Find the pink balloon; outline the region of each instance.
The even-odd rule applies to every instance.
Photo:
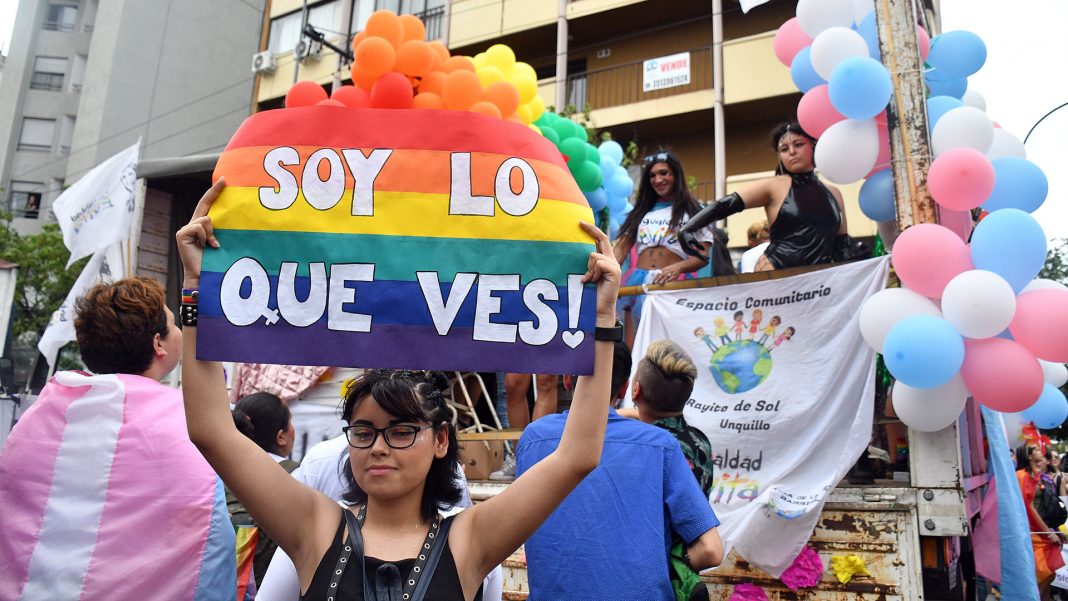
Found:
[[[785,66],[790,67],[797,53],[813,42],[813,38],[807,35],[801,28],[796,17],[786,21],[777,31],[774,40],[774,52],[776,56]]]
[[[965,357],[960,373],[965,384],[972,396],[980,403],[992,409],[1003,412],[1019,412],[1033,405],[1042,393],[1044,382],[1042,368],[1033,354],[1017,342],[1000,338],[989,338],[978,340],[965,340]]]
[[[928,298],[940,298],[945,287],[952,278],[965,271],[974,269],[968,247],[957,234],[942,226],[933,224],[917,224],[907,229],[896,239],[892,251],[892,263],[902,283],[908,288]]]
[[[922,26],[917,25],[917,33],[919,50],[922,61],[926,60],[930,51],[930,36]]]
[[[974,209],[984,203],[995,188],[995,172],[989,159],[982,153],[972,148],[958,147],[946,151],[934,159],[929,169],[927,185],[931,197],[940,205],[951,210],[961,211]]]
[[[799,102],[797,111],[798,121],[804,131],[814,137],[818,138],[832,125],[846,118],[834,108],[830,101],[827,83],[815,87],[806,92]]]
[[[1056,288],[1046,288],[1023,293],[1017,297],[1017,308],[1009,328],[1010,332],[1017,341],[1041,359],[1058,363],[1068,363],[1068,290]]]

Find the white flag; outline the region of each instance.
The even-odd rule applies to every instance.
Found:
[[[76,183],[62,193],[52,206],[63,233],[64,242],[71,253],[67,266],[111,244],[125,240],[129,237],[129,232],[135,204],[136,168],[139,156],[140,139],[135,144],[92,169]]]
[[[743,13],[748,13],[748,11],[755,7],[760,5],[765,4],[771,0],[739,0],[741,7]]]
[[[50,365],[54,365],[60,349],[67,343],[76,339],[74,324],[75,315],[74,310],[75,301],[94,285],[101,282],[108,282],[125,277],[122,256],[122,246],[118,242],[108,247],[97,251],[84,268],[62,304],[53,314],[38,344],[39,351],[48,361]]]

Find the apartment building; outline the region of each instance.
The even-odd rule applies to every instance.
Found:
[[[36,231],[52,216],[48,208],[61,191],[97,164],[142,138],[142,159],[161,159],[218,151],[247,114],[254,78],[248,67],[248,56],[259,48],[265,0],[159,0],[20,0],[9,54],[0,85],[0,131],[8,132],[0,146],[0,209],[14,214],[13,227],[24,233]]]

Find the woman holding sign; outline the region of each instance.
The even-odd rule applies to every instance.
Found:
[[[689,218],[697,214],[701,207],[686,188],[686,178],[680,161],[672,152],[662,151],[646,157],[638,192],[634,207],[621,226],[614,247],[615,258],[621,263],[631,254],[631,263],[625,285],[662,284],[675,280],[704,266],[708,261],[702,257],[689,257],[679,243],[676,232]],[[620,298],[618,308],[627,322],[628,346],[632,346],[633,336],[641,312],[644,295]],[[712,229],[708,228],[697,234],[698,243],[705,255],[714,237]]]
[[[221,179],[201,199],[190,222],[176,236],[185,274],[182,315],[184,329],[183,388],[189,436],[256,521],[292,557],[300,578],[303,599],[331,600],[354,599],[480,599],[483,577],[524,542],[598,463],[605,431],[614,345],[609,341],[595,342],[595,374],[579,379],[560,447],[498,495],[451,518],[441,519],[438,509],[454,503],[460,492],[453,475],[457,459],[456,438],[442,394],[418,372],[371,369],[345,392],[344,407],[351,485],[346,497],[354,504],[344,507],[296,481],[235,428],[229,411],[222,365],[196,359],[196,311],[194,305],[205,244],[217,248],[208,209],[223,188]],[[583,281],[597,283],[597,328],[613,331],[620,272],[607,236],[588,223],[579,224],[596,242]]]

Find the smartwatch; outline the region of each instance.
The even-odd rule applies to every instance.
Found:
[[[622,322],[617,320],[615,326],[611,327],[596,327],[594,333],[594,338],[596,341],[611,342],[619,342],[623,340],[624,336],[624,328]]]

